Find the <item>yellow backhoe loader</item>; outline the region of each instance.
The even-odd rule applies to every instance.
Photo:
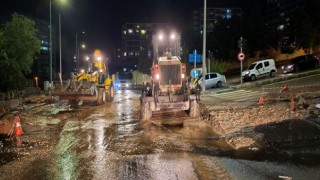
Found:
[[[95,50],[92,56],[88,60],[88,66],[87,70],[82,70],[79,74],[75,75],[62,86],[57,83],[52,90],[52,95],[58,96],[62,99],[73,100],[77,100],[85,102],[93,102],[99,105],[109,102],[113,101],[114,93],[114,79],[115,79],[114,75],[110,76],[108,70],[107,64],[106,63],[106,59],[100,50]]]

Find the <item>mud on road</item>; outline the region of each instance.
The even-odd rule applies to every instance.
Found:
[[[116,98],[114,102],[103,106],[84,106],[79,110],[71,109],[62,102],[51,104],[44,104],[27,109],[19,114],[22,120],[22,125],[25,135],[20,137],[20,143],[10,140],[2,140],[0,170],[0,179],[7,179],[11,178],[20,179],[27,177],[37,179],[62,179],[66,177],[80,179],[99,179],[108,176],[120,179],[125,177],[132,178],[144,177],[146,179],[157,177],[167,178],[176,173],[181,177],[196,179],[211,177],[213,171],[225,179],[233,179],[226,169],[217,162],[216,157],[225,157],[229,159],[238,159],[295,163],[299,165],[319,165],[320,159],[319,126],[319,117],[316,109],[308,109],[297,107],[295,112],[288,111],[291,102],[282,102],[271,104],[267,104],[262,108],[251,102],[239,104],[231,103],[210,106],[202,104],[201,119],[189,119],[187,115],[180,111],[154,114],[154,121],[143,122],[139,120],[139,108],[137,95],[123,93]],[[169,171],[173,174],[167,173],[152,174],[167,168],[177,168],[170,161],[186,171],[181,172]],[[314,99],[309,101],[310,105],[320,100]],[[175,119],[174,123],[166,123],[170,119]],[[139,172],[138,168],[147,170]]]

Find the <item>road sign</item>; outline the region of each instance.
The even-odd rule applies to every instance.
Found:
[[[194,63],[195,57],[195,55],[193,54],[189,54],[189,63]],[[200,54],[196,54],[196,63],[201,63],[202,60],[201,59],[202,56]]]
[[[198,78],[201,74],[201,70],[198,69],[200,68],[195,68],[197,69],[192,69],[190,75],[191,73],[191,77],[194,78]]]
[[[243,61],[245,57],[245,54],[243,52],[239,52],[237,57],[238,57],[239,62],[240,61]]]

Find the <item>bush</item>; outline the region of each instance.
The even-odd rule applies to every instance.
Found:
[[[227,69],[228,65],[229,67],[229,62],[228,62],[221,60],[218,60],[214,61],[212,64],[211,62],[210,72],[217,72],[221,74],[225,74],[224,73]]]

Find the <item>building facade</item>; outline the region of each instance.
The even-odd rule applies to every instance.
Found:
[[[38,30],[37,35],[41,43],[40,53],[37,57],[34,63],[32,72],[33,76],[36,76],[39,80],[39,82],[48,81],[50,81],[50,34],[49,23],[45,21],[37,19],[35,22],[37,30]],[[54,28],[52,30],[52,45],[53,43],[52,50],[52,73],[53,73],[52,77],[55,77],[56,71],[56,43],[56,32]]]
[[[206,29],[207,33],[209,33],[213,31],[218,23],[222,20],[226,19],[230,19],[234,17],[235,16],[242,16],[242,8],[220,8],[210,7],[212,8],[207,8],[206,23]],[[204,9],[202,8],[199,10],[194,10],[192,16],[192,27],[193,31],[196,36],[202,36],[204,25],[203,26],[204,18]]]
[[[152,36],[160,30],[168,29],[168,25],[164,23],[127,23],[123,25],[122,26],[122,33],[121,37],[122,41],[121,54],[117,53],[118,62],[121,64],[130,65],[128,66],[136,65],[142,52],[147,54],[148,57],[151,58],[153,57],[152,42]]]
[[[300,10],[304,8],[309,4],[307,3],[312,3],[318,0],[268,0],[267,19],[267,26],[271,29],[275,31],[277,31],[280,36],[279,45],[283,53],[292,53],[296,46],[295,37],[292,36],[293,29],[290,27],[292,23],[292,17]]]
[[[268,0],[267,19],[267,25],[270,26],[279,31],[284,31],[284,32],[288,31],[288,28],[290,24],[290,19],[293,13],[302,8],[305,6],[307,0]]]

